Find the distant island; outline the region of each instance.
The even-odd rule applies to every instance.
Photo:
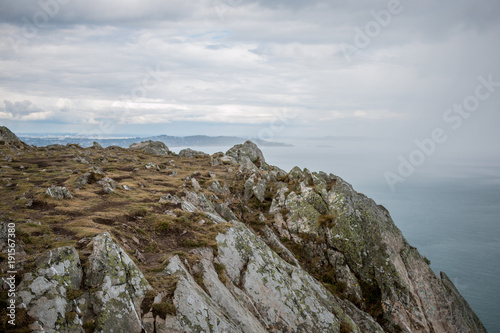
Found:
[[[39,147],[55,144],[68,144],[66,143],[78,144],[83,147],[91,147],[95,141],[104,147],[117,146],[127,148],[132,144],[137,142],[150,140],[163,142],[169,147],[182,147],[221,146],[233,146],[246,140],[245,138],[230,136],[214,136],[198,135],[181,137],[164,135],[145,137],[113,137],[99,138],[78,136],[64,135],[39,136],[31,135],[20,135],[19,138],[28,144]],[[256,138],[250,139],[260,146],[274,146],[291,147],[292,145],[283,143],[264,140]]]

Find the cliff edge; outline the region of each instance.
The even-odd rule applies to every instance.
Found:
[[[24,332],[378,332],[487,332],[481,322],[446,275],[436,276],[417,249],[408,244],[386,209],[360,193],[338,176],[295,167],[289,173],[268,164],[256,144],[248,141],[227,151],[214,154],[173,153],[163,146],[158,150],[94,146],[87,148],[73,145],[33,148],[16,151],[16,155],[1,159],[0,245],[3,276],[8,270],[9,233],[15,225],[16,305],[16,327],[9,326],[6,313],[2,313],[2,330]],[[2,299],[6,299],[11,286],[4,278]],[[2,141],[17,141],[2,127]],[[8,145],[0,147],[2,158],[13,151]]]

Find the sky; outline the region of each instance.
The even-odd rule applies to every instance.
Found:
[[[500,2],[496,0],[369,0],[350,1],[282,0],[254,1],[247,0],[147,1],[48,0],[0,1],[0,123],[17,133],[70,133],[95,136],[168,134],[173,135],[235,135],[274,140],[287,137],[311,137],[334,136],[392,140],[406,145],[411,150],[418,140],[445,140],[453,153],[499,154],[500,88]]]

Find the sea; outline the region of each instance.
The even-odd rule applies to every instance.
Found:
[[[280,141],[293,145],[288,147],[260,147],[268,163],[288,171],[295,166],[335,174],[351,184],[356,191],[363,193],[388,209],[395,223],[411,245],[417,247],[420,253],[431,261],[431,267],[438,276],[441,270],[447,274],[481,320],[489,332],[500,332],[500,159],[490,157],[484,158],[450,157],[438,151],[422,158],[411,173],[404,173],[403,180],[389,186],[385,176],[388,172],[397,175],[401,161],[400,156],[407,161],[414,148],[395,145],[389,140],[382,139],[378,140],[359,138],[338,138],[306,139],[286,138]],[[217,147],[191,147],[209,153],[224,151],[231,147]],[[177,152],[186,147],[171,147]]]

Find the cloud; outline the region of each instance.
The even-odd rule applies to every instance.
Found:
[[[31,102],[26,100],[19,102],[12,102],[8,100],[4,100],[5,107],[4,110],[0,112],[0,119],[21,120],[25,121],[38,120],[44,120],[50,118],[54,113],[50,111],[38,107]]]
[[[256,126],[266,126],[280,109],[298,110],[293,128],[301,135],[327,135],[334,129],[340,135],[377,135],[412,136],[440,122],[443,110],[461,100],[474,88],[479,75],[493,74],[500,79],[500,66],[496,58],[500,51],[499,2],[495,0],[419,1],[400,0],[402,12],[391,17],[391,21],[347,62],[341,48],[343,44],[355,45],[356,33],[365,30],[368,23],[377,21],[374,14],[387,10],[388,1],[331,1],[279,0],[261,1],[239,0],[164,1],[28,0],[23,2],[0,0],[0,95],[7,101],[0,111],[0,118],[19,122],[56,121],[73,126],[100,126],[104,121],[116,124],[150,124],[203,123],[210,127],[216,124],[247,124],[250,132]],[[485,110],[494,110],[495,99],[484,104]],[[241,134],[241,127],[235,127],[235,134]],[[53,4],[52,11],[42,4]]]

